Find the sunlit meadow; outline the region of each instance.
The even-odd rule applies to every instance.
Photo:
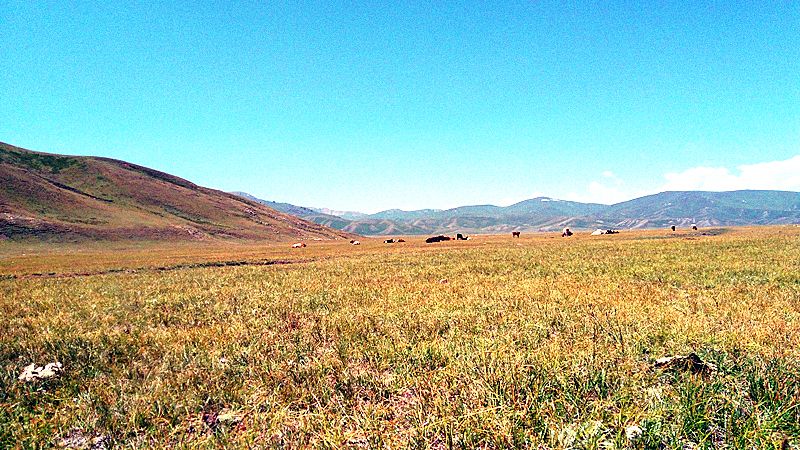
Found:
[[[306,249],[236,243],[104,245],[82,246],[0,243],[0,448],[78,447],[269,448],[786,448],[800,445],[800,227],[631,232],[611,236],[562,238],[552,235],[476,236],[469,241],[424,245],[419,237],[392,246],[368,239],[358,248],[345,243],[311,242]],[[654,368],[656,358],[693,353],[717,369],[700,372]],[[17,379],[25,366],[61,362],[64,370],[55,377],[27,382]]]

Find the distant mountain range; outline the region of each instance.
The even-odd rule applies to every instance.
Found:
[[[365,235],[427,234],[464,232],[471,233],[495,233],[513,231],[553,231],[568,227],[578,229],[611,228],[659,228],[673,225],[684,226],[762,225],[800,223],[800,192],[743,190],[727,192],[681,191],[664,192],[610,205],[574,202],[544,197],[537,197],[505,207],[490,205],[465,206],[446,210],[429,209],[412,211],[394,209],[372,214],[351,213],[347,218],[319,211],[332,211],[264,201],[248,195],[247,197],[289,214],[297,214],[307,220],[349,232]]]
[[[317,208],[311,207],[310,209],[322,214],[335,216],[350,220],[357,220],[365,217],[369,214],[351,211],[339,211],[326,208]]]
[[[299,218],[308,211],[300,209],[288,214],[236,195],[202,187],[172,175],[122,161],[105,158],[56,155],[31,151],[0,143],[0,240],[35,238],[46,240],[117,240],[124,239],[169,240],[202,239],[212,237],[269,241],[285,241],[306,238],[350,238],[350,234]],[[280,205],[286,209],[292,205]]]

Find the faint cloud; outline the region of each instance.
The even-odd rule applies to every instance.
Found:
[[[625,185],[625,182],[621,179],[613,172],[608,169],[600,173],[601,180],[591,181],[587,186],[584,194],[579,194],[571,193],[568,199],[583,202],[608,204],[612,204],[631,199],[636,197],[640,193],[630,191]]]
[[[587,189],[587,201],[594,203],[612,204],[631,199],[636,196],[623,187],[624,183],[620,179],[615,179],[613,185],[610,185],[595,181],[590,182]]]
[[[787,160],[775,161],[737,166],[735,173],[725,167],[698,167],[690,168],[681,172],[665,174],[666,184],[660,189],[674,191],[685,190],[728,191],[733,190],[756,189],[800,191],[800,154]]]
[[[751,189],[800,191],[800,154],[786,160],[765,162],[738,166],[734,170],[724,167],[693,167],[680,172],[671,172],[664,174],[665,183],[656,189],[650,190],[634,190],[610,170],[601,171],[599,179],[589,182],[584,193],[570,193],[567,198],[574,201],[608,204],[612,204],[664,191],[727,191]]]
[[[498,206],[504,207],[512,205],[533,198],[545,196],[545,194],[536,190],[531,193],[526,195],[520,196],[519,195],[513,196],[505,196],[496,201],[495,204]],[[458,206],[463,206],[462,204]]]

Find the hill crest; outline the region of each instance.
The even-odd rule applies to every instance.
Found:
[[[307,238],[335,239],[352,237],[349,233],[336,230],[277,211],[258,202],[220,191],[203,187],[171,174],[123,161],[102,157],[58,155],[31,151],[0,142],[0,238],[39,238],[49,240],[76,240],[85,239],[118,240],[123,239],[170,240],[220,238],[283,241]]]

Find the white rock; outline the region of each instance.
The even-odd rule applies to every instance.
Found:
[[[242,414],[232,411],[224,410],[217,416],[217,420],[222,424],[232,425],[241,422],[242,418]]]
[[[18,378],[20,381],[29,382],[41,379],[45,379],[52,378],[59,374],[63,370],[63,365],[59,362],[55,362],[47,364],[43,367],[36,367],[33,363],[26,367],[25,368]]]
[[[625,432],[628,440],[634,442],[641,438],[643,434],[643,430],[639,426],[635,425],[630,426],[626,427]]]
[[[55,376],[62,371],[63,366],[59,361],[54,363],[50,363],[46,365],[43,369],[39,371],[39,378],[50,378]]]

